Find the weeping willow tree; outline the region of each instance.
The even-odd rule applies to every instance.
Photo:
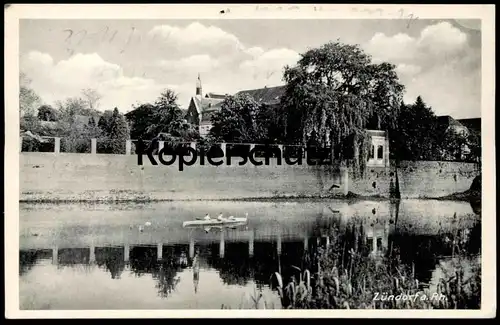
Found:
[[[341,160],[352,159],[355,166],[362,170],[368,159],[370,138],[365,130],[369,126],[379,129],[387,129],[396,125],[404,88],[399,82],[394,65],[387,63],[373,63],[370,56],[366,54],[356,45],[349,45],[338,42],[330,42],[318,48],[311,49],[304,53],[294,67],[286,66],[284,76],[286,83],[286,95],[282,97],[282,114],[286,116],[286,137],[288,142],[307,144],[312,134],[316,137],[315,142],[322,146],[332,148],[332,156]]]

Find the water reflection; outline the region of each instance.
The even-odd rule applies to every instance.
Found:
[[[27,291],[44,297],[44,292],[32,281],[25,280],[38,268],[42,268],[45,275],[57,278],[59,274],[45,267],[48,261],[58,270],[69,268],[75,272],[68,275],[67,281],[76,281],[76,277],[82,274],[88,278],[87,286],[93,287],[98,293],[101,279],[97,272],[105,272],[111,281],[136,281],[141,278],[149,278],[159,301],[170,301],[178,307],[190,307],[190,299],[204,293],[218,296],[211,298],[201,298],[211,308],[220,308],[220,303],[229,304],[237,298],[225,289],[246,293],[255,286],[260,290],[270,290],[270,276],[275,272],[280,272],[286,280],[297,274],[297,269],[303,270],[310,267],[317,248],[335,240],[341,244],[343,257],[351,250],[373,258],[390,255],[409,265],[415,265],[415,273],[421,282],[428,284],[439,261],[453,254],[457,243],[470,254],[481,254],[481,229],[480,216],[465,212],[428,221],[423,214],[415,216],[410,215],[411,208],[397,201],[383,205],[354,207],[341,214],[327,206],[322,213],[315,212],[306,219],[292,220],[283,224],[277,224],[274,220],[251,224],[247,228],[227,229],[212,229],[208,234],[202,229],[190,229],[185,238],[172,243],[159,235],[164,242],[154,243],[155,232],[150,234],[150,243],[128,241],[121,245],[91,245],[84,247],[70,247],[58,246],[58,241],[51,237],[52,247],[41,247],[20,250],[20,267],[21,285]],[[116,290],[112,295],[115,300],[107,302],[114,308],[125,308],[120,298],[125,289],[107,284]],[[162,305],[148,296],[147,304],[161,308],[170,308],[168,303]],[[129,293],[128,299],[143,299],[146,289],[140,289],[135,296]],[[211,277],[215,270],[219,283]],[[37,308],[23,305],[21,298],[21,308]],[[356,210],[366,211],[365,215],[360,215]],[[332,228],[339,230],[332,236]],[[59,240],[61,245],[69,241]],[[92,279],[100,279],[95,284]],[[60,308],[56,303],[53,308]],[[53,295],[64,295],[60,292]]]
[[[25,251],[21,250],[20,253],[20,260],[19,275],[23,275],[30,271],[34,267],[38,261],[45,260],[52,260],[52,250],[46,249],[41,249],[39,250],[29,250]]]
[[[111,275],[111,279],[120,279],[121,275],[125,269],[126,264],[124,257],[124,249],[119,247],[97,247],[95,250],[96,264],[100,267],[106,269]]]

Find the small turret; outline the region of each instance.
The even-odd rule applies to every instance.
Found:
[[[202,86],[201,81],[200,74],[198,74],[198,77],[196,85],[196,95],[202,97]]]

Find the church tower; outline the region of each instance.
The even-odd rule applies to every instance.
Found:
[[[196,96],[198,96],[202,97],[202,88],[200,74],[198,74],[198,78],[196,84]]]

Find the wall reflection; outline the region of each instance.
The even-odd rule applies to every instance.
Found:
[[[475,255],[481,252],[481,224],[480,219],[464,226],[460,224],[460,217],[449,215],[451,226],[441,227],[440,222],[432,232],[422,232],[417,220],[401,220],[401,208],[399,200],[390,203],[386,212],[380,212],[375,208],[365,209],[363,214],[346,218],[329,208],[323,213],[317,214],[311,222],[295,226],[299,229],[293,233],[277,228],[270,228],[266,234],[258,237],[255,229],[215,229],[209,238],[204,232],[193,231],[184,243],[172,244],[156,243],[149,245],[96,246],[68,248],[64,247],[50,247],[42,249],[20,251],[20,276],[25,275],[41,261],[50,261],[58,267],[95,266],[109,273],[111,279],[120,280],[125,272],[129,272],[138,277],[149,275],[155,280],[155,287],[160,297],[165,298],[172,294],[181,280],[180,274],[187,271],[192,272],[193,290],[197,294],[200,284],[200,274],[207,270],[216,270],[223,284],[230,286],[245,286],[253,281],[260,287],[269,285],[271,276],[275,272],[280,272],[285,281],[297,274],[297,270],[311,269],[311,262],[318,248],[334,242],[341,246],[344,257],[352,250],[370,258],[389,256],[397,257],[404,263],[415,266],[415,273],[421,281],[429,281],[438,259],[453,254],[458,241],[461,248]]]

